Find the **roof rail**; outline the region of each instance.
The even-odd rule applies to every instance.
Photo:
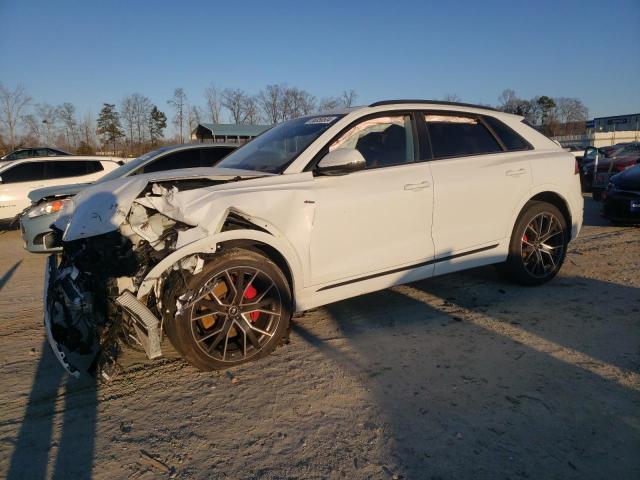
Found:
[[[435,104],[468,107],[490,110],[495,111],[499,111],[498,109],[491,107],[467,103],[445,101],[431,100],[407,99],[400,99],[398,100],[388,100],[375,102],[369,105],[369,107],[373,107],[380,106],[396,104],[411,104],[416,103]]]

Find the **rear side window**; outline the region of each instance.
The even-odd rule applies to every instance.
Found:
[[[92,163],[100,163],[80,160],[78,161],[60,161],[42,162],[47,164],[47,178],[59,178],[83,176],[94,172]]]
[[[428,113],[424,115],[430,138],[434,158],[438,158],[485,154],[503,151],[497,141],[485,126],[476,117],[453,114]]]
[[[531,149],[531,145],[522,138],[522,137],[509,127],[499,120],[493,117],[485,116],[484,119],[502,141],[509,151],[514,151]]]
[[[87,161],[87,173],[89,174],[99,172],[104,170],[104,168],[101,162],[99,161]]]
[[[202,162],[201,166],[208,167],[215,166],[218,162],[232,151],[235,149],[231,147],[217,147],[215,148],[203,148],[201,151],[202,158]]]
[[[15,166],[7,170],[3,171],[0,175],[3,184],[6,184],[33,181],[39,181],[44,179],[44,162],[26,162]]]
[[[200,149],[188,149],[164,156],[155,161],[152,162],[143,167],[143,173],[149,173],[176,169],[200,167]]]

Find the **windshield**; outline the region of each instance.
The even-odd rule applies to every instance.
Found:
[[[218,167],[250,170],[273,173],[280,173],[307,147],[343,115],[316,115],[312,116],[306,116],[277,125],[254,139],[246,145],[227,156],[223,161],[219,163]]]
[[[128,162],[113,170],[95,182],[98,183],[109,181],[126,176],[133,171],[145,163],[150,159],[165,151],[173,147],[163,147],[147,153]]]

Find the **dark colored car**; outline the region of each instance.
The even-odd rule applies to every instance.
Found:
[[[584,160],[580,169],[581,180],[583,191],[593,193],[594,199],[600,200],[604,191],[606,190],[610,177],[634,165],[640,163],[640,142],[630,143],[597,149],[589,146],[585,152]]]
[[[603,212],[604,216],[610,220],[615,222],[640,224],[640,164],[627,169],[620,173],[611,177],[609,185],[604,197],[605,198]]]
[[[27,158],[42,157],[53,156],[63,156],[72,155],[71,153],[49,147],[36,147],[34,148],[29,148],[19,149],[12,152],[0,158],[1,161],[10,161],[22,159]]]

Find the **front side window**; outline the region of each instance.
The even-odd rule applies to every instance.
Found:
[[[44,162],[25,162],[8,169],[0,173],[0,177],[2,178],[2,183],[5,184],[35,181],[39,181],[44,179]]]
[[[219,161],[233,151],[235,149],[232,147],[216,147],[214,148],[204,148],[201,150],[202,158],[202,166],[209,167],[217,165]]]
[[[478,119],[472,116],[452,114],[429,113],[424,115],[428,130],[434,158],[440,158],[483,154],[499,152],[503,151],[494,137]]]
[[[88,169],[90,162],[80,160],[76,161],[51,161],[43,162],[47,164],[47,174],[48,178],[57,178],[74,177],[86,175],[91,172]]]
[[[362,154],[366,162],[366,168],[374,168],[414,162],[414,145],[412,124],[410,115],[397,115],[373,118],[362,121],[351,128],[330,145],[329,151],[346,148],[356,149]]]
[[[218,167],[259,171],[273,173],[282,173],[293,160],[326,130],[344,115],[320,115],[306,116],[279,124],[255,138],[245,145],[230,154],[218,164]]]

